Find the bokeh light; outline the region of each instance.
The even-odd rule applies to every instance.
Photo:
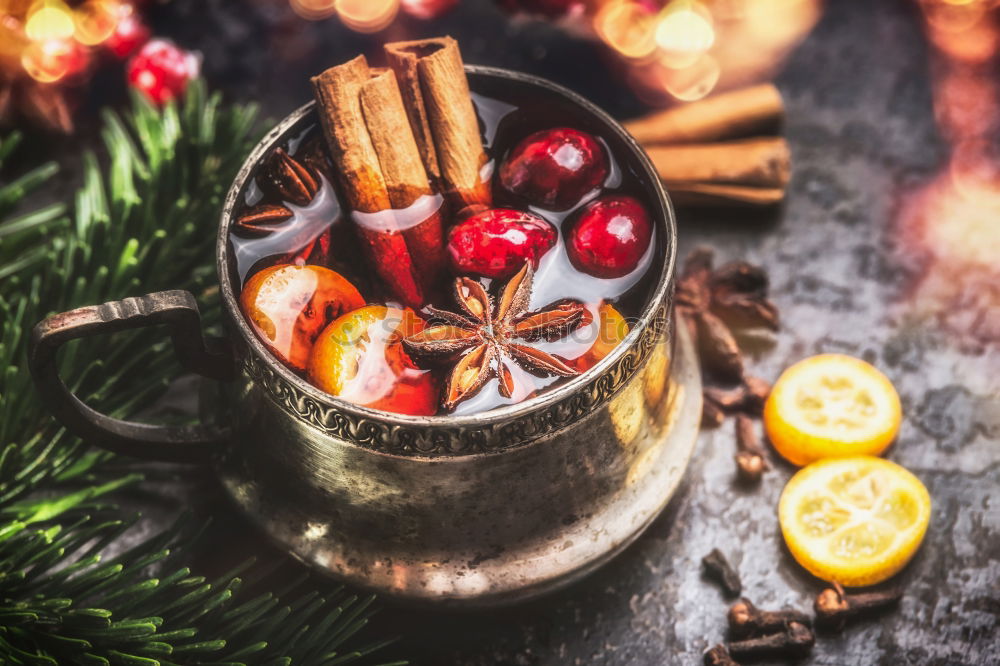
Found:
[[[692,101],[715,91],[758,82],[772,76],[787,55],[811,30],[821,14],[821,0],[743,0],[736,2],[685,0],[594,0],[593,30],[601,40],[624,60],[629,80],[640,97],[652,104],[664,104],[673,100]]]
[[[918,0],[933,49],[931,71],[934,111],[941,135],[950,146],[949,158],[941,171],[924,185],[904,193],[897,223],[899,248],[925,261],[911,287],[907,304],[921,314],[934,317],[959,346],[977,349],[1000,342],[1000,265],[997,261],[1000,251],[1000,157],[995,139],[1000,131],[1000,80],[996,75],[1000,54],[1000,4],[993,0]]]
[[[336,14],[335,0],[290,0],[290,4],[293,11],[298,15],[308,20],[321,20]]]
[[[334,5],[341,21],[348,27],[358,32],[367,33],[377,32],[387,27],[393,20],[399,10],[399,0],[335,0]]]
[[[680,69],[669,67],[664,67],[659,70],[659,80],[664,89],[677,99],[683,101],[695,101],[708,95],[717,86],[721,73],[721,65],[711,54],[705,53],[690,65]]]
[[[34,41],[61,40],[70,38],[74,33],[75,27],[71,11],[63,2],[46,2],[37,5],[29,11],[25,25],[25,32],[28,38]]]
[[[667,12],[658,22],[655,33],[655,42],[661,50],[659,61],[665,66],[676,69],[685,68],[695,64],[713,45],[715,40],[715,33],[712,23],[711,15],[705,7],[698,2],[691,5]]]
[[[81,71],[86,67],[89,58],[86,50],[73,40],[48,39],[50,40],[31,42],[23,51],[21,57],[22,66],[29,76],[37,81],[45,83],[51,83]]]
[[[119,3],[112,0],[88,0],[73,11],[73,20],[75,27],[74,36],[77,41],[85,45],[96,45],[105,41],[114,33],[121,15]]]
[[[597,33],[606,44],[626,58],[640,59],[651,55],[656,48],[655,33],[655,15],[646,7],[630,0],[611,0],[598,11],[594,19],[594,27]]]

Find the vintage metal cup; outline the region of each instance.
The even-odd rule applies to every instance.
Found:
[[[659,243],[652,298],[624,341],[594,368],[546,393],[522,403],[474,415],[419,417],[377,411],[344,402],[315,388],[274,359],[241,316],[229,263],[227,237],[237,203],[271,150],[316,122],[312,103],[298,109],[273,129],[250,154],[228,193],[218,233],[217,266],[228,338],[205,339],[193,295],[182,291],[161,292],[56,314],[37,325],[31,340],[29,365],[43,398],[66,427],[94,444],[137,457],[211,464],[234,500],[268,535],[297,557],[347,582],[407,601],[483,605],[514,602],[560,587],[596,568],[631,543],[665,506],[678,485],[694,448],[701,408],[700,380],[690,341],[671,316],[677,233],[671,205],[647,157],[620,125],[584,98],[539,78],[492,68],[468,67],[471,90],[490,97],[492,90],[540,98],[555,109],[566,108],[593,126],[646,189]],[[227,397],[223,425],[157,426],[121,421],[96,412],[75,398],[59,378],[54,361],[58,348],[68,340],[158,324],[167,324],[179,359],[189,370],[220,381]]]

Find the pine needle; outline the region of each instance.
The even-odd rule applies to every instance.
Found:
[[[210,583],[187,568],[202,530],[188,519],[105,562],[100,555],[134,525],[138,518],[109,501],[117,489],[141,482],[143,475],[129,471],[128,460],[88,446],[57,425],[35,392],[24,364],[29,327],[50,313],[170,287],[212,295],[214,228],[226,188],[253,144],[256,109],[251,105],[227,106],[196,81],[181,105],[156,109],[137,95],[127,113],[104,112],[104,160],[85,154],[81,187],[68,199],[21,212],[25,197],[45,187],[59,168],[47,163],[0,185],[0,663],[15,665],[95,665],[162,666],[222,663],[319,665],[354,662],[390,641],[370,641],[367,648],[342,646],[371,617],[370,603],[335,587],[321,598],[306,579],[279,595],[267,592],[250,599],[241,590],[241,577],[264,589],[274,566],[250,563]],[[102,412],[125,418],[153,402],[170,380],[174,362],[160,332],[139,331],[70,345],[59,358],[60,375],[81,399]],[[0,137],[0,167],[10,166],[23,145],[17,132]],[[218,322],[217,302],[201,302],[206,326]]]

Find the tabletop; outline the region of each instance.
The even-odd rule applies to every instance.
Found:
[[[880,366],[899,389],[905,416],[899,438],[886,456],[913,471],[930,489],[934,509],[924,546],[897,580],[906,589],[900,608],[877,619],[852,625],[840,635],[821,635],[806,664],[1000,664],[1000,354],[1000,293],[989,270],[998,250],[995,228],[983,237],[955,226],[926,203],[928,188],[942,173],[950,149],[935,123],[930,53],[915,0],[842,0],[827,3],[820,21],[775,78],[788,106],[785,130],[793,155],[793,174],[786,205],[761,213],[732,210],[682,210],[678,213],[681,255],[700,244],[712,245],[720,259],[744,259],[767,267],[782,318],[782,331],[750,356],[750,371],[771,380],[795,360],[820,352],[844,352]],[[775,516],[778,496],[794,469],[770,453],[771,469],[757,488],[734,484],[732,422],[703,432],[682,486],[665,511],[631,548],[585,580],[538,601],[492,612],[441,613],[385,607],[373,621],[373,630],[402,637],[385,653],[421,664],[557,664],[652,665],[700,663],[702,651],[724,638],[726,599],[700,572],[700,559],[716,546],[729,556],[741,574],[746,595],[760,606],[809,608],[822,584],[797,566],[783,545]],[[274,12],[258,1],[252,9],[221,1],[177,0],[155,10],[159,28],[186,46],[204,51],[206,77],[233,98],[260,100],[266,115],[277,119],[310,97],[305,75],[399,35],[359,36],[328,20],[280,42],[269,36]],[[446,18],[412,27],[407,36],[451,34],[461,41],[466,62],[533,72],[580,92],[622,119],[646,109],[594,43],[567,35],[547,22],[512,21],[486,0],[466,0]],[[154,529],[186,503],[216,516],[210,565],[242,559],[248,550],[268,550],[261,537],[226,504],[210,479],[197,476],[162,491],[145,529]]]

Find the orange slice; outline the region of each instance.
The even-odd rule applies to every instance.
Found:
[[[895,463],[873,456],[855,456],[818,461],[798,471],[786,485],[779,502],[779,521],[784,538],[793,557],[811,573],[821,579],[853,587],[871,585],[885,580],[897,573],[909,562],[922,542],[930,519],[931,499],[925,486],[911,473]]]
[[[897,435],[901,420],[901,406],[898,394],[888,378],[871,365],[859,359],[839,354],[824,354],[808,358],[788,368],[774,385],[764,409],[764,423],[770,440],[778,452],[789,461],[800,466],[823,458],[851,456],[860,454],[879,455],[890,445]]]

